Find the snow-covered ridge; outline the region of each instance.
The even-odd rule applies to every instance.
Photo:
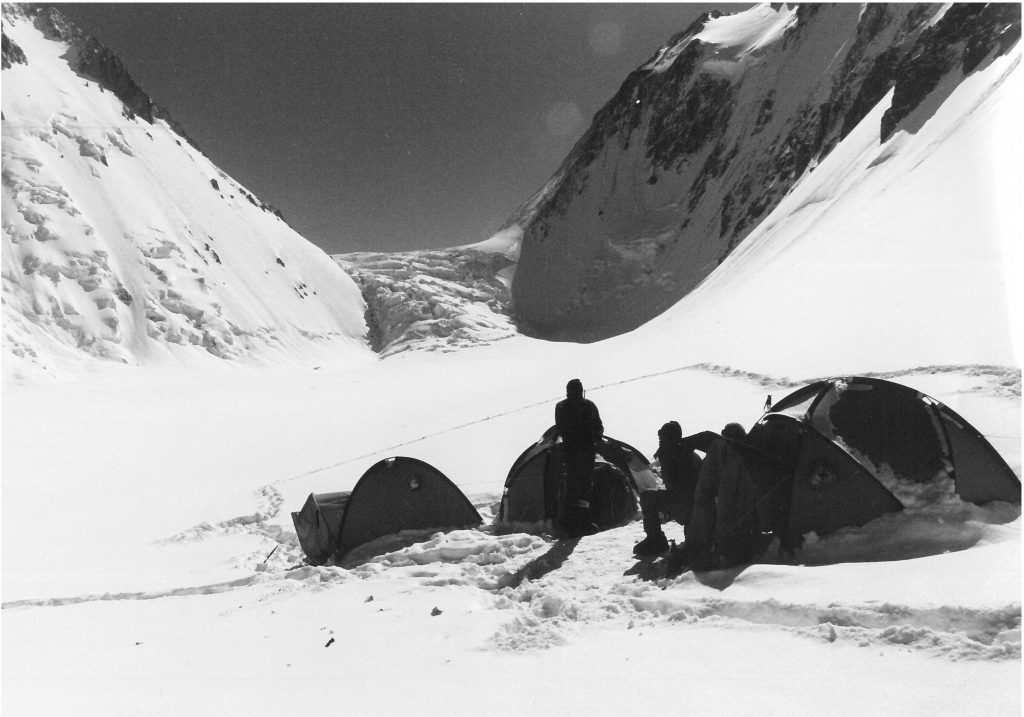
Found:
[[[3,302],[5,371],[10,375],[55,375],[98,358],[128,363],[205,361],[209,358],[291,362],[365,355],[363,305],[357,287],[329,257],[293,231],[277,213],[214,165],[174,127],[130,79],[111,52],[69,26],[55,10],[38,16],[17,6],[4,6],[3,133]],[[104,85],[122,85],[117,96]],[[94,69],[76,71],[68,62]],[[136,99],[130,107],[121,96]]]
[[[796,8],[784,4],[776,10],[767,2],[746,12],[735,14],[708,13],[688,31],[661,48],[651,60],[642,65],[640,69],[661,72],[668,70],[691,42],[696,41],[716,46],[716,58],[705,61],[705,67],[724,61],[719,54],[729,50],[731,59],[740,59],[781,39],[787,30],[795,24],[797,19]]]

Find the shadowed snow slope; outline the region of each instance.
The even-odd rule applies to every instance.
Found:
[[[1020,250],[1016,243],[1024,217],[1017,196],[1022,196],[1020,127],[1024,121],[1020,53],[1018,49],[963,81],[915,135],[901,132],[880,143],[875,126],[888,107],[888,98],[873,109],[834,151],[783,200],[713,274],[677,305],[636,331],[609,341],[609,345],[645,343],[658,335],[677,336],[681,352],[728,365],[737,352],[749,354],[748,370],[804,376],[825,364],[836,374],[940,364],[993,363],[1008,366],[1020,365]]]
[[[177,360],[192,363],[213,357],[308,362],[315,356],[364,355],[363,304],[356,286],[327,255],[294,232],[278,215],[215,166],[145,102],[136,110],[127,105],[107,87],[130,81],[126,73],[97,79],[94,68],[80,58],[107,52],[50,12],[27,17],[20,7],[4,5],[4,47],[20,49],[5,58],[3,73],[3,306],[5,371],[26,374],[59,374],[62,369],[96,357],[131,363]]]
[[[666,44],[650,61],[631,73],[614,98],[600,111],[551,181],[508,222],[525,230],[513,288],[515,318],[522,330],[543,338],[590,341],[622,333],[661,313],[688,293],[751,235],[794,189],[813,179],[819,165],[852,140],[851,130],[893,149],[904,134],[928,125],[956,87],[1017,46],[1020,35],[1020,7],[1013,4],[957,4],[950,8],[919,4],[762,5],[734,16],[707,15]],[[925,231],[919,224],[935,212],[933,206],[902,203],[900,217],[908,233]],[[847,234],[834,237],[852,257],[861,253],[864,223],[848,221]],[[868,163],[843,170],[852,181],[873,183]],[[990,206],[976,203],[964,218],[984,224]],[[966,197],[977,196],[970,165],[962,178]],[[775,281],[800,281],[792,273]]]

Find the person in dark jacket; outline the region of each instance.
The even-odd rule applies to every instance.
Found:
[[[562,527],[572,534],[588,532],[590,522],[589,499],[597,449],[603,435],[603,426],[597,406],[591,401],[585,398],[582,384],[579,379],[571,379],[566,386],[566,398],[557,403],[555,410],[555,423],[558,436],[562,438],[563,453],[566,475],[566,488],[560,512]]]
[[[757,557],[764,547],[759,511],[759,496],[747,464],[754,454],[753,449],[748,450],[746,433],[742,426],[731,422],[722,431],[722,439],[710,446],[700,472],[695,492],[691,525],[686,537],[686,553],[692,564],[699,569],[722,568],[749,562]]]
[[[661,514],[666,514],[685,527],[689,521],[693,508],[694,494],[702,461],[691,447],[684,444],[681,428],[677,421],[668,421],[658,431],[659,447],[654,456],[659,462],[665,490],[645,490],[640,493],[640,502],[646,537],[634,546],[634,553],[641,558],[660,554],[668,550],[669,544],[661,526]]]

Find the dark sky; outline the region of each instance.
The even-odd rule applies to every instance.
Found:
[[[548,180],[598,110],[616,91],[628,73],[706,10],[723,4],[140,4],[59,4],[70,19],[116,52],[139,85],[170,113],[218,166],[282,212],[293,228],[329,252],[447,247],[486,239],[523,201]]]

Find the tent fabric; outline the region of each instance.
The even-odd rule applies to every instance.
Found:
[[[684,443],[711,456],[718,444],[729,444],[741,458],[756,492],[756,507],[746,510],[757,514],[745,516],[762,531],[771,531],[787,547],[799,546],[802,535],[813,532],[824,536],[841,528],[860,526],[886,513],[902,510],[903,506],[872,474],[841,446],[820,433],[808,424],[788,415],[769,413],[753,426],[745,440],[731,440],[713,432],[705,431],[683,439]],[[692,530],[696,536],[709,531],[708,526],[701,526],[701,517],[695,509]]]
[[[1021,496],[1020,480],[982,434],[954,411],[937,400],[901,384],[870,377],[847,377],[819,381],[797,390],[776,403],[770,414],[796,415],[828,438],[840,442],[861,457],[866,467],[874,473],[886,465],[901,479],[924,483],[948,475],[955,480],[957,494],[965,501],[983,503],[996,500],[1020,504]]]
[[[957,491],[963,501],[979,504],[994,500],[1020,504],[1021,500],[1021,483],[1002,457],[980,432],[949,407],[939,404],[937,410],[952,455],[956,473]]]
[[[562,443],[558,442],[556,427],[550,427],[537,442],[525,449],[513,464],[506,479],[498,516],[500,522],[536,522],[556,519],[560,487],[565,477],[562,456]],[[600,529],[605,529],[624,524],[636,516],[638,485],[646,486],[655,484],[649,461],[634,447],[606,436],[598,453],[600,457],[595,466],[590,502],[592,519]]]
[[[826,535],[844,527],[860,526],[886,513],[900,511],[904,506],[866,468],[840,446],[810,426],[790,416],[769,413],[751,429],[751,439],[766,447],[779,446],[777,453],[782,461],[790,463],[787,469],[768,475],[762,473],[753,477],[762,494],[762,503],[772,515],[771,522],[773,531],[789,545],[799,544],[800,536],[810,532]]]
[[[307,557],[307,562],[314,565],[320,565],[329,560],[337,546],[342,518],[351,496],[351,491],[320,494],[310,494],[301,510],[291,514],[300,545]]]
[[[439,470],[420,460],[406,457],[392,457],[378,462],[364,473],[350,493],[339,493],[310,495],[301,511],[292,515],[300,543],[310,563],[321,564],[332,556],[339,561],[354,548],[380,537],[406,530],[479,526],[483,521],[467,497]]]

